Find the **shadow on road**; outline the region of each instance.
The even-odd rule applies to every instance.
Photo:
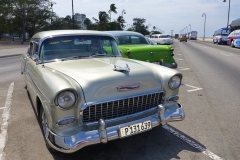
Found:
[[[86,147],[82,149],[77,152],[71,154],[67,154],[56,152],[58,153],[51,153],[55,160],[61,160],[78,159],[85,160],[83,159],[92,160],[96,159],[101,160],[108,160],[115,159],[113,160],[134,159],[138,159],[138,160],[142,159],[146,160],[147,159],[151,160],[154,159],[181,159],[178,156],[179,152],[186,151],[195,152],[199,152],[199,151],[161,127],[156,127],[150,131],[126,138],[108,142],[107,144],[100,144]],[[180,131],[173,127],[172,128],[176,131],[193,141],[201,145],[200,143],[184,134]],[[202,145],[203,149],[205,147]]]
[[[177,155],[183,151],[188,151],[197,153],[201,151],[199,151],[182,140],[162,127],[159,126],[149,131],[133,136],[122,139],[119,139],[114,141],[110,141],[105,144],[99,144],[86,147],[76,152],[71,154],[67,154],[59,152],[49,152],[55,160],[73,160],[78,159],[85,160],[92,160],[96,159],[101,160],[110,160],[115,159],[113,160],[134,159],[142,160],[165,159],[182,159]],[[175,128],[170,125],[166,125],[182,135],[200,145],[205,148],[202,144]],[[28,97],[35,114],[37,120],[37,114],[33,106],[33,105],[30,97],[28,93]],[[41,147],[46,147],[45,145]]]

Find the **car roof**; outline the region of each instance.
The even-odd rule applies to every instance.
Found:
[[[54,36],[65,35],[92,35],[107,36],[111,36],[112,38],[112,35],[107,33],[105,33],[101,31],[85,30],[53,30],[49,31],[44,31],[36,33],[32,38],[33,39],[42,39],[48,37]]]
[[[114,36],[118,36],[129,35],[137,35],[135,36],[139,35],[137,36],[143,36],[143,35],[137,32],[129,31],[105,31],[103,32],[108,33]]]

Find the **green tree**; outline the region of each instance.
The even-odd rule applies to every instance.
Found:
[[[35,14],[31,14],[28,16],[27,23],[26,27],[25,27],[27,32],[31,35],[29,36],[31,37],[37,32],[41,30],[44,26],[49,24],[49,20],[48,22],[47,19],[51,19],[52,22],[53,17],[54,17],[52,12],[48,10],[43,8],[44,9],[37,9],[33,12],[35,12]]]
[[[124,27],[124,23],[126,23],[122,16],[119,16],[117,19],[117,21],[121,27],[121,29],[122,31]]]
[[[13,19],[15,18],[13,14],[13,7],[11,1],[7,0],[0,0],[0,25],[1,23],[0,28],[0,38],[1,38],[3,33],[12,33],[12,27],[11,27],[13,24]]]
[[[163,34],[161,32],[157,31],[151,31],[152,34]]]
[[[133,18],[133,30],[140,33],[144,35],[148,35],[149,33],[148,29],[147,31],[147,26],[144,25],[144,24],[146,21],[146,19],[142,18]]]
[[[31,19],[35,24],[32,24],[32,25],[36,25],[36,24],[37,23],[36,20],[40,17],[36,18],[35,16],[35,21],[34,20],[33,15],[37,16],[41,13],[43,12],[39,12],[43,10],[45,11],[50,11],[50,9],[52,1],[48,0],[11,0],[11,5],[13,9],[13,15],[21,20],[21,26],[23,35],[23,39],[25,42],[26,38],[26,32],[27,24],[29,23],[29,19]],[[50,19],[51,14],[44,13],[44,17],[43,15],[42,19]],[[47,14],[49,17],[46,17]],[[31,27],[35,28],[33,26]]]
[[[95,21],[95,25],[97,26],[97,30],[107,30],[109,26],[108,22],[109,24],[109,19],[110,19],[108,14],[104,11],[100,11],[98,15],[98,19],[94,18],[95,17],[91,18]]]
[[[117,9],[115,6],[115,4],[111,4],[110,7],[110,8],[108,12],[110,15],[110,23],[111,21],[111,12],[115,13],[116,14],[117,13],[116,9]]]
[[[92,29],[92,25],[93,25],[90,19],[88,18],[86,18],[84,22],[84,23],[86,26],[88,30]]]
[[[48,23],[48,25],[46,25],[41,29],[44,30],[59,30],[72,29],[72,17],[69,15],[68,15],[64,18],[55,17],[54,22],[53,20],[52,24]],[[74,23],[74,27],[75,29],[79,29],[80,28],[77,21],[75,19]]]

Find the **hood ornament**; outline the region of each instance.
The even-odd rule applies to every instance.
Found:
[[[114,69],[112,70],[116,71],[125,72],[130,72],[130,69],[128,65],[126,63],[126,67],[122,67],[115,65],[114,64]]]
[[[122,91],[128,91],[138,89],[140,86],[140,84],[131,84],[133,85],[122,86],[116,87],[119,92]]]

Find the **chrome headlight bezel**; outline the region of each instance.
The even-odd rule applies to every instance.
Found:
[[[169,87],[173,90],[178,89],[180,87],[182,79],[182,75],[181,74],[177,74],[177,75],[172,76],[168,82]]]
[[[59,92],[55,98],[55,105],[62,109],[63,110],[68,110],[74,107],[77,101],[77,95],[75,91],[69,90],[66,90]],[[70,104],[67,105],[66,103],[66,106],[62,106],[64,105],[60,103],[64,103],[59,101],[65,98],[68,98],[65,96],[67,96],[72,99],[72,103],[71,101]],[[62,99],[60,99],[61,97]]]

